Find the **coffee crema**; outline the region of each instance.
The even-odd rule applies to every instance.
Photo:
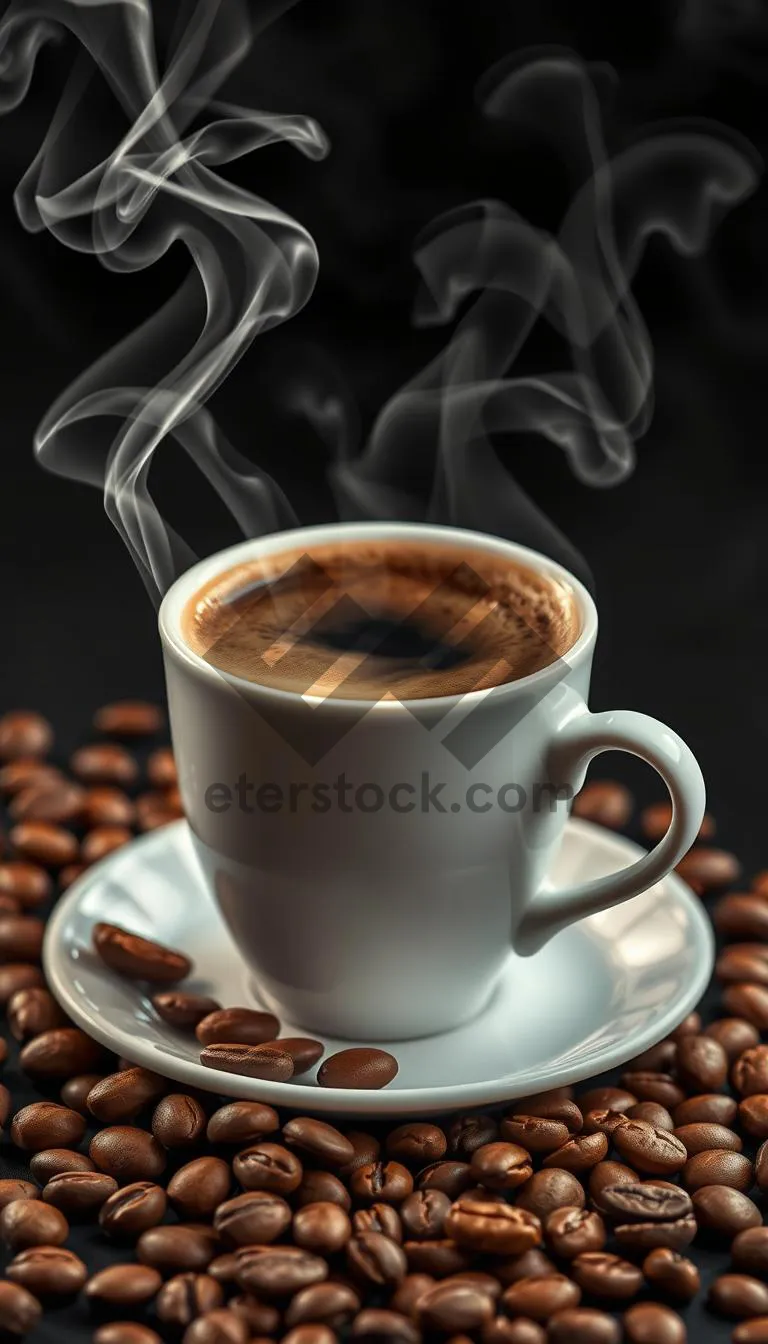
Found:
[[[218,669],[248,681],[306,695],[377,701],[383,698],[414,699],[463,694],[513,681],[546,667],[565,654],[578,637],[580,625],[575,597],[567,585],[481,548],[383,538],[361,539],[275,552],[233,566],[206,583],[187,604],[182,615],[182,634],[189,648]]]

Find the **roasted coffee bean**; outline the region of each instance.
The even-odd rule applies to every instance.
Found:
[[[616,781],[610,780],[593,780],[584,786],[573,802],[573,815],[612,829],[619,830],[626,826],[633,812],[634,800],[628,789]]]
[[[117,1182],[113,1178],[102,1173],[87,1171],[61,1171],[49,1178],[42,1192],[42,1199],[62,1212],[70,1219],[91,1215],[95,1210],[100,1209],[107,1199],[118,1190]]]
[[[737,1153],[742,1151],[742,1140],[734,1131],[722,1125],[697,1123],[675,1128],[674,1134],[683,1143],[690,1158],[705,1151],[713,1149],[728,1149]]]
[[[516,1188],[530,1179],[533,1170],[530,1155],[525,1149],[515,1144],[501,1141],[485,1145],[476,1150],[471,1159],[470,1166],[471,1175],[476,1182],[492,1190],[503,1190]]]
[[[455,1241],[446,1238],[427,1242],[407,1241],[402,1245],[408,1265],[409,1273],[432,1275],[437,1280],[469,1270],[473,1262],[472,1254],[458,1246]]]
[[[693,1216],[689,1215],[670,1221],[640,1222],[618,1225],[614,1228],[614,1238],[618,1247],[623,1251],[645,1252],[658,1247],[665,1247],[678,1251],[684,1250],[692,1243],[697,1231],[697,1223]]]
[[[493,1302],[488,1295],[470,1283],[448,1279],[431,1287],[420,1300],[418,1306],[420,1319],[429,1330],[435,1330],[455,1336],[461,1332],[475,1332],[494,1317],[495,1311]]]
[[[27,1042],[20,1052],[19,1061],[24,1071],[32,1078],[43,1081],[58,1079],[91,1070],[102,1059],[103,1053],[99,1045],[79,1029],[64,1027],[44,1032]]]
[[[38,758],[47,755],[53,744],[54,737],[52,725],[41,715],[33,711],[19,710],[6,712],[0,719],[0,759],[10,761],[20,758]]]
[[[243,1317],[227,1308],[218,1308],[199,1317],[188,1326],[184,1333],[183,1344],[247,1344],[249,1329]]]
[[[548,1335],[543,1326],[533,1321],[520,1317],[515,1320],[499,1316],[486,1323],[479,1333],[483,1344],[546,1344]],[[459,1335],[458,1340],[463,1341],[468,1337]],[[569,1315],[572,1313],[561,1313],[560,1315]]]
[[[305,1173],[293,1195],[293,1203],[296,1208],[303,1207],[307,1204],[319,1202],[331,1202],[348,1211],[351,1207],[351,1197],[339,1178],[328,1172],[310,1170]]]
[[[134,1239],[163,1220],[167,1205],[166,1193],[160,1186],[147,1181],[140,1181],[125,1186],[111,1195],[102,1206],[99,1216],[100,1227],[110,1236],[116,1239]]]
[[[183,1029],[194,1030],[200,1022],[210,1015],[220,1010],[220,1006],[216,1000],[204,996],[192,994],[179,990],[166,990],[152,996],[151,1002],[161,1019],[173,1026]]]
[[[728,1186],[745,1194],[752,1187],[754,1176],[753,1165],[747,1157],[739,1153],[723,1149],[715,1149],[698,1153],[686,1162],[682,1172],[682,1182],[689,1191],[694,1191],[710,1185]]]
[[[723,1006],[730,1012],[744,1018],[761,1031],[768,1029],[768,986],[751,983],[729,985],[722,993]]]
[[[30,785],[51,784],[61,780],[62,772],[56,767],[38,758],[32,757],[18,757],[0,767],[0,794],[8,797],[12,797]]]
[[[136,823],[140,831],[147,832],[157,829],[178,820],[184,815],[178,790],[153,791],[140,795],[136,800]]]
[[[692,1196],[695,1216],[700,1229],[704,1229],[720,1235],[724,1238],[731,1239],[744,1230],[761,1225],[762,1219],[760,1212],[754,1203],[744,1194],[729,1186],[714,1184],[697,1189]]]
[[[741,1322],[734,1328],[731,1338],[733,1344],[768,1344],[768,1317],[764,1316],[748,1321]]]
[[[603,1161],[593,1168],[589,1175],[589,1195],[598,1210],[601,1192],[608,1187],[619,1185],[634,1184],[640,1180],[638,1173],[628,1166],[624,1164],[612,1161]]]
[[[410,1173],[401,1163],[391,1161],[368,1164],[357,1169],[352,1175],[349,1182],[352,1195],[360,1201],[369,1202],[381,1201],[396,1204],[401,1203],[413,1190],[413,1179]]]
[[[275,1041],[280,1029],[280,1023],[272,1013],[253,1010],[243,1007],[235,1007],[214,1010],[200,1021],[195,1028],[195,1035],[202,1045],[206,1046],[219,1043],[257,1045]]]
[[[381,1150],[381,1144],[375,1136],[365,1131],[353,1130],[346,1130],[345,1135],[353,1147],[354,1154],[351,1160],[338,1168],[338,1174],[345,1178],[351,1175],[353,1171],[361,1166],[376,1162],[379,1158]]]
[[[755,939],[763,941],[768,940],[768,903],[763,896],[751,894],[734,893],[722,897],[715,905],[713,911],[713,919],[716,929],[723,937],[733,939]]]
[[[168,1086],[167,1081],[149,1070],[139,1067],[133,1067],[108,1075],[95,1084],[87,1099],[88,1110],[96,1119],[105,1124],[114,1124],[132,1119],[145,1107],[164,1095]]]
[[[547,1344],[620,1344],[621,1331],[617,1322],[608,1314],[593,1308],[580,1307],[561,1312],[549,1322],[547,1333]]]
[[[422,1122],[400,1125],[390,1132],[386,1141],[386,1152],[389,1157],[404,1162],[411,1162],[422,1166],[428,1163],[439,1160],[446,1154],[448,1143],[444,1131],[434,1124]]]
[[[545,1225],[545,1234],[547,1242],[555,1254],[564,1259],[572,1259],[577,1255],[592,1251],[603,1251],[607,1237],[605,1225],[598,1213],[576,1208],[563,1207],[550,1214]]]
[[[673,1119],[669,1111],[658,1103],[654,1102],[640,1102],[626,1112],[626,1118],[632,1120],[639,1120],[650,1124],[655,1128],[672,1132],[675,1127]]]
[[[270,1299],[291,1297],[300,1290],[328,1278],[328,1263],[312,1253],[293,1246],[246,1247],[241,1253],[238,1274],[238,1283],[245,1290]]]
[[[347,1137],[334,1127],[322,1121],[305,1117],[294,1117],[283,1126],[282,1135],[285,1146],[326,1165],[337,1168],[351,1161],[354,1156],[354,1147]]]
[[[632,1184],[618,1185],[604,1188],[594,1202],[601,1213],[615,1222],[627,1223],[667,1222],[691,1215],[693,1207],[691,1198],[683,1189],[663,1183],[651,1182],[639,1182]]]
[[[731,1079],[734,1088],[741,1098],[768,1091],[768,1046],[759,1045],[743,1052],[732,1066]]]
[[[563,1122],[540,1117],[533,1117],[522,1115],[514,1115],[504,1119],[501,1123],[501,1137],[512,1144],[517,1144],[532,1154],[551,1153],[566,1143],[569,1137],[569,1130]]]
[[[291,1056],[272,1045],[247,1045],[215,1043],[204,1048],[200,1053],[200,1062],[207,1067],[248,1077],[260,1078],[269,1081],[287,1081],[293,1074],[294,1068]]]
[[[16,991],[9,999],[6,1012],[9,1030],[16,1041],[23,1042],[41,1033],[67,1025],[67,1018],[50,992],[41,987],[31,987]]]
[[[445,1160],[430,1164],[417,1174],[417,1188],[422,1189],[434,1189],[446,1194],[452,1199],[457,1198],[476,1182],[468,1162]]]
[[[39,1321],[42,1313],[42,1308],[37,1298],[20,1285],[0,1279],[0,1318],[6,1331],[13,1336],[22,1336],[32,1331]]]
[[[36,822],[57,824],[78,822],[82,814],[84,795],[82,788],[62,775],[57,778],[41,780],[31,783],[16,793],[8,807],[9,814],[17,823]]]
[[[364,1233],[352,1237],[348,1242],[346,1248],[346,1257],[348,1269],[355,1279],[367,1285],[376,1286],[394,1286],[403,1279],[407,1271],[407,1260],[402,1247],[395,1241],[379,1233]]]
[[[154,735],[163,727],[163,716],[161,710],[155,705],[141,700],[126,700],[104,706],[96,712],[93,723],[97,732],[122,738],[130,738]]]
[[[69,766],[75,777],[85,783],[93,784],[97,783],[131,785],[138,778],[138,767],[136,761],[121,745],[109,743],[99,743],[84,746],[76,750],[70,758]]]
[[[92,937],[95,950],[109,968],[122,976],[158,984],[173,984],[191,974],[192,962],[181,953],[111,924],[102,922],[94,925]]]
[[[291,1057],[294,1067],[294,1076],[307,1072],[322,1057],[325,1048],[322,1043],[311,1038],[303,1037],[281,1037],[267,1043],[287,1054]]]
[[[279,1130],[279,1117],[272,1107],[262,1103],[247,1101],[235,1101],[224,1105],[211,1116],[207,1128],[207,1138],[211,1143],[247,1144],[256,1142],[263,1137]]]
[[[722,1045],[711,1037],[704,1035],[691,1035],[683,1038],[679,1043],[677,1049],[677,1074],[683,1086],[694,1092],[716,1092],[725,1083],[728,1076],[728,1057]]]
[[[336,1281],[313,1283],[295,1293],[285,1312],[285,1324],[291,1328],[306,1323],[322,1323],[335,1330],[341,1329],[360,1309],[361,1301],[359,1293],[349,1284]],[[395,1295],[391,1300],[391,1305],[397,1310],[401,1310]],[[407,1280],[402,1280],[397,1292],[402,1292]]]
[[[656,842],[663,838],[672,821],[672,807],[670,802],[662,802],[646,807],[641,813],[640,822],[643,833],[648,840]],[[699,841],[712,839],[716,829],[714,819],[706,812],[700,826],[697,838]]]
[[[746,1098],[739,1104],[738,1113],[738,1120],[743,1129],[754,1138],[761,1140],[768,1138],[768,1094],[754,1094],[753,1096]]]
[[[27,820],[16,823],[9,833],[9,838],[16,854],[22,858],[46,867],[59,868],[76,861],[79,853],[79,847],[75,834],[62,826],[39,820]]]
[[[430,1275],[419,1273],[409,1274],[398,1285],[390,1300],[390,1307],[414,1322],[418,1319],[418,1303],[420,1299],[435,1283],[435,1279]]]
[[[167,789],[178,785],[178,773],[173,751],[168,747],[161,747],[152,752],[149,756],[147,762],[147,778],[153,787],[159,789]]]
[[[256,1298],[249,1294],[239,1294],[229,1300],[228,1305],[229,1309],[242,1317],[252,1334],[257,1337],[276,1333],[280,1322],[280,1314],[274,1305],[259,1302]]]
[[[589,1252],[578,1256],[571,1262],[571,1274],[583,1291],[598,1299],[616,1301],[628,1300],[637,1295],[643,1285],[643,1274],[637,1266],[618,1256],[604,1252]]]
[[[522,1279],[537,1277],[557,1272],[555,1265],[547,1255],[539,1248],[532,1248],[520,1254],[494,1260],[494,1274],[502,1285],[507,1286]]]
[[[739,1233],[733,1241],[731,1248],[732,1265],[735,1269],[746,1273],[764,1276],[768,1273],[768,1227],[754,1226]]]
[[[88,1272],[82,1260],[71,1251],[59,1246],[34,1246],[19,1253],[6,1267],[6,1276],[14,1283],[19,1284],[41,1299],[74,1296],[84,1285],[88,1276]]]
[[[680,1316],[669,1308],[656,1303],[646,1302],[631,1307],[624,1313],[623,1320],[626,1344],[684,1344],[687,1339],[686,1327]]]
[[[10,1116],[12,1108],[12,1098],[8,1089],[4,1084],[0,1084],[0,1132],[5,1127]]]
[[[643,1052],[628,1063],[627,1068],[634,1072],[674,1072],[677,1054],[677,1041],[669,1036]]]
[[[461,1198],[448,1210],[444,1223],[444,1233],[460,1247],[479,1252],[484,1251],[497,1255],[518,1255],[541,1244],[542,1238],[542,1227],[539,1217],[527,1210],[504,1204],[472,1200]]]
[[[33,1200],[40,1198],[40,1191],[36,1185],[29,1181],[11,1178],[0,1179],[0,1210],[10,1203],[20,1200],[29,1199]]]
[[[291,1209],[282,1196],[267,1191],[251,1191],[237,1196],[219,1205],[213,1217],[213,1224],[223,1243],[230,1246],[265,1245],[276,1240],[290,1226],[292,1218]],[[342,1211],[337,1211],[346,1218]]]
[[[499,1136],[499,1126],[493,1117],[481,1112],[472,1112],[455,1117],[447,1129],[448,1146],[451,1153],[463,1159],[470,1158],[477,1149],[496,1140]]]
[[[731,1318],[742,1319],[768,1314],[768,1286],[759,1279],[745,1274],[723,1274],[714,1280],[710,1288],[708,1299],[709,1306],[720,1314]]]
[[[161,1275],[157,1270],[147,1265],[139,1264],[116,1264],[107,1267],[98,1272],[89,1279],[84,1288],[85,1296],[92,1302],[97,1302],[106,1306],[137,1307],[150,1300],[156,1295],[162,1284]]]
[[[95,787],[85,790],[82,812],[84,822],[90,829],[108,825],[131,827],[135,819],[135,808],[129,797],[120,789],[113,787]]]
[[[53,890],[52,880],[44,868],[36,864],[19,860],[11,860],[0,864],[0,894],[11,897],[23,909],[33,909],[49,899]]]
[[[617,1151],[635,1168],[643,1174],[666,1176],[680,1172],[686,1163],[687,1153],[683,1143],[667,1131],[656,1129],[642,1121],[629,1121],[615,1131],[612,1138]]]
[[[71,885],[81,877],[86,870],[86,865],[78,863],[68,864],[61,868],[58,874],[58,885],[61,893],[68,889]]]
[[[167,1188],[168,1197],[180,1218],[193,1221],[202,1221],[212,1217],[218,1206],[227,1199],[231,1188],[231,1173],[228,1163],[217,1157],[207,1156],[192,1160],[180,1168],[171,1179]]]
[[[758,1186],[763,1193],[768,1189],[768,1140],[759,1147],[755,1160],[755,1178]]]
[[[162,1174],[166,1166],[165,1151],[152,1134],[141,1129],[129,1126],[112,1126],[102,1130],[96,1134],[90,1144],[89,1155],[99,1169],[125,1183],[150,1180]]]
[[[567,1206],[585,1207],[585,1192],[581,1184],[572,1173],[559,1169],[552,1168],[535,1173],[520,1190],[516,1197],[516,1206],[536,1215],[543,1223],[556,1208]]]
[[[377,1308],[367,1308],[359,1313],[352,1323],[350,1334],[353,1339],[370,1341],[374,1344],[381,1344],[385,1341],[389,1344],[419,1344],[421,1337],[419,1330],[408,1318],[389,1309]],[[317,1339],[297,1338],[298,1330],[283,1338],[288,1340],[288,1344],[335,1344],[335,1335],[328,1329],[329,1339]]]
[[[0,1239],[14,1254],[31,1246],[45,1245],[56,1246],[63,1244],[69,1233],[69,1226],[66,1218],[59,1210],[37,1199],[21,1199],[5,1205],[0,1212]]]
[[[520,1316],[540,1322],[545,1322],[562,1310],[578,1307],[581,1297],[581,1291],[578,1285],[564,1275],[555,1274],[529,1280],[521,1280],[504,1291],[502,1301],[505,1310],[512,1317]]]
[[[163,1285],[158,1294],[155,1305],[158,1318],[163,1324],[183,1329],[200,1316],[219,1308],[223,1302],[223,1292],[221,1286],[208,1275],[187,1272],[174,1276]]]
[[[622,1081],[635,1092],[637,1101],[655,1101],[671,1111],[685,1099],[685,1093],[669,1074],[662,1072],[629,1072],[622,1075]]]
[[[324,1060],[317,1074],[318,1085],[326,1087],[364,1089],[380,1089],[391,1083],[398,1071],[398,1064],[394,1056],[380,1049],[367,1047],[348,1049],[335,1053]]]
[[[377,1203],[356,1211],[352,1219],[352,1227],[355,1235],[367,1232],[378,1232],[391,1238],[399,1243],[403,1242],[403,1228],[405,1224],[405,1212],[412,1201],[433,1200],[429,1206],[435,1213],[444,1206],[446,1212],[451,1202],[439,1192],[432,1192],[414,1192],[404,1201],[399,1212],[392,1205]],[[415,1211],[410,1218],[411,1225],[420,1226],[418,1215]],[[416,1235],[409,1224],[408,1234],[411,1238]],[[347,1211],[350,1206],[339,1205],[337,1201],[326,1201],[333,1202]],[[432,1234],[436,1236],[442,1235],[436,1231]]]
[[[151,1126],[154,1136],[167,1149],[175,1149],[189,1146],[197,1142],[205,1133],[207,1121],[206,1113],[197,1099],[185,1094],[176,1093],[165,1096],[156,1107],[152,1119]]]
[[[579,1106],[570,1098],[557,1095],[546,1094],[538,1098],[526,1099],[524,1111],[521,1106],[514,1112],[529,1116],[558,1121],[565,1124],[570,1134],[580,1133],[583,1127],[583,1114]],[[588,1109],[607,1109],[600,1101]],[[602,1095],[604,1089],[598,1089]]]
[[[631,1092],[624,1088],[608,1087],[598,1087],[587,1091],[578,1098],[578,1107],[583,1115],[594,1110],[609,1110],[624,1112],[637,1102],[638,1098]]]
[[[416,1190],[405,1199],[400,1208],[400,1216],[407,1238],[415,1240],[438,1239],[442,1237],[446,1217],[452,1206],[449,1197],[439,1190]]]
[[[206,1273],[220,1283],[228,1285],[235,1285],[240,1262],[237,1251],[227,1251],[214,1256],[207,1268]]]
[[[703,1094],[688,1099],[675,1108],[673,1115],[675,1126],[679,1128],[685,1125],[695,1123],[712,1123],[730,1126],[737,1115],[737,1103],[730,1097],[720,1094]]]
[[[81,843],[81,858],[86,865],[92,865],[130,842],[133,837],[131,830],[124,826],[112,825],[102,825],[93,828],[85,835]]]
[[[266,1142],[254,1145],[237,1154],[233,1163],[233,1169],[236,1180],[247,1190],[259,1189],[284,1194],[292,1193],[301,1184],[303,1173],[302,1163],[296,1155],[281,1145]]]
[[[172,1275],[181,1272],[198,1272],[206,1269],[216,1252],[219,1238],[214,1229],[200,1224],[155,1225],[143,1232],[138,1239],[136,1246],[136,1256],[142,1264],[151,1266],[165,1275]]]
[[[56,1175],[74,1173],[95,1173],[95,1165],[86,1155],[69,1149],[59,1148],[43,1149],[30,1158],[30,1171],[35,1180],[44,1185]]]
[[[625,1113],[609,1110],[593,1110],[585,1114],[583,1135],[599,1134],[608,1136],[629,1118]]]
[[[733,885],[739,878],[742,868],[736,856],[724,850],[706,846],[696,846],[685,855],[676,868],[678,874],[697,889],[706,892],[718,888]]]
[[[768,984],[768,963],[766,947],[758,943],[742,943],[729,945],[718,956],[715,967],[715,975],[720,984],[727,985],[743,983]]]
[[[0,961],[9,962],[38,962],[40,958],[45,925],[38,917],[25,915],[0,914]]]
[[[658,1248],[651,1251],[644,1261],[642,1267],[644,1276],[651,1288],[660,1292],[679,1302],[686,1303],[693,1300],[700,1288],[700,1275],[697,1266],[690,1260],[670,1248]]]
[[[294,1243],[303,1248],[325,1256],[334,1254],[345,1246],[352,1235],[352,1227],[348,1214],[336,1204],[329,1202],[321,1202],[305,1205],[295,1213],[293,1220],[292,1235]]]
[[[28,963],[8,963],[0,965],[0,1006],[6,1005],[15,993],[24,988],[37,987],[43,987],[43,979],[42,972],[39,967]]]
[[[13,1143],[24,1151],[35,1153],[48,1148],[69,1146],[80,1142],[85,1132],[85,1122],[82,1116],[62,1105],[52,1102],[39,1101],[26,1106],[15,1115],[11,1125],[10,1136]]]
[[[599,1131],[591,1134],[579,1136],[570,1140],[555,1152],[545,1157],[542,1164],[544,1168],[558,1168],[576,1173],[588,1170],[606,1158],[609,1145],[607,1136]]]
[[[759,1032],[750,1022],[738,1017],[729,1017],[716,1020],[705,1029],[704,1034],[719,1041],[726,1053],[730,1065],[743,1052],[759,1044],[760,1038]]]

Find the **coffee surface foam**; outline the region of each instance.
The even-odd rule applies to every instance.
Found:
[[[386,696],[411,699],[460,694],[516,680],[551,664],[568,651],[580,633],[575,597],[566,585],[480,548],[384,539],[325,544],[271,554],[234,566],[203,585],[183,610],[182,634],[189,647],[215,667],[246,680],[284,690],[324,697],[378,700]]]

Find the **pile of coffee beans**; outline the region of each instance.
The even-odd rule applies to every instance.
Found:
[[[45,985],[40,959],[45,913],[77,873],[130,838],[181,815],[172,755],[155,740],[163,724],[155,707],[133,702],[103,708],[94,719],[99,739],[74,752],[67,771],[49,763],[55,735],[41,715],[20,711],[0,718],[0,785],[9,814],[0,863],[0,1069],[0,1328],[33,1344],[61,1330],[103,1344],[235,1344],[273,1340],[296,1344],[332,1344],[339,1337],[377,1344],[471,1344],[695,1344],[704,1334],[742,1344],[768,1343],[768,1229],[763,1222],[768,1173],[768,873],[733,891],[741,872],[735,856],[715,847],[711,817],[680,870],[711,906],[721,945],[716,972],[717,1000],[704,1017],[694,1012],[667,1038],[627,1064],[621,1075],[510,1102],[506,1107],[394,1124],[339,1124],[190,1090],[109,1054],[68,1022]],[[114,973],[151,981],[154,1008],[167,1022],[196,1035],[202,1050],[274,1048],[299,1072],[318,1063],[320,1042],[283,1039],[272,1015],[228,1008],[178,988],[189,968],[183,952],[138,946],[124,931],[104,924],[93,933],[96,947]],[[616,829],[629,824],[635,804],[621,785],[603,781],[584,788],[576,812]],[[641,814],[641,829],[650,842],[665,830],[669,810],[660,804]],[[328,1085],[345,1086],[345,1060],[324,1059]]]

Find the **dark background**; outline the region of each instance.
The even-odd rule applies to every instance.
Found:
[[[441,333],[414,333],[408,324],[417,281],[411,258],[413,238],[437,212],[481,196],[497,196],[545,227],[556,224],[560,182],[551,162],[533,143],[507,141],[487,129],[474,98],[477,81],[502,55],[544,43],[566,44],[588,60],[610,61],[620,74],[607,133],[613,148],[632,141],[645,123],[674,116],[716,118],[767,154],[768,21],[758,0],[685,0],[632,7],[566,3],[455,5],[397,0],[306,0],[264,33],[227,88],[235,102],[316,116],[332,139],[329,158],[312,164],[280,145],[235,166],[231,176],[296,215],[316,238],[322,264],[311,305],[285,329],[260,338],[211,404],[234,445],[276,475],[302,522],[332,517],[327,446],[304,421],[284,408],[291,389],[321,372],[346,384],[366,432],[378,408],[443,342]],[[593,573],[602,621],[592,707],[633,706],[665,719],[688,740],[701,761],[722,840],[741,855],[748,873],[767,864],[764,771],[768,745],[765,513],[768,494],[764,420],[768,354],[767,190],[763,187],[724,221],[705,259],[682,259],[661,240],[651,243],[634,286],[655,350],[655,413],[631,478],[613,490],[595,490],[575,480],[556,449],[531,437],[498,446],[525,489],[581,553]],[[95,705],[122,695],[162,696],[162,679],[153,606],[94,489],[49,475],[33,461],[32,433],[49,404],[79,372],[169,296],[188,268],[180,247],[146,274],[114,275],[44,235],[26,235],[13,211],[12,192],[41,141],[76,47],[71,41],[42,54],[27,101],[0,122],[0,383],[3,399],[0,556],[5,651],[0,664],[0,707],[35,706],[51,715],[65,752],[85,733]],[[157,498],[200,556],[238,536],[192,466],[174,447],[158,453]],[[606,757],[598,770],[628,779],[643,800],[658,796],[658,784],[644,766]],[[729,1329],[709,1323],[692,1338],[727,1339]]]

